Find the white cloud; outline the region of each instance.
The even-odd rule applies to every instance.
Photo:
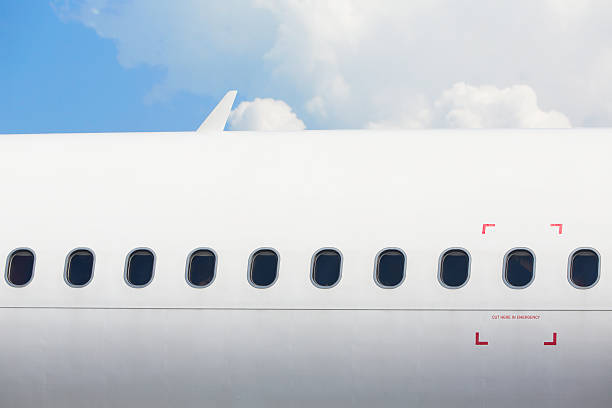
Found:
[[[443,126],[500,123],[494,109],[474,108],[474,101],[454,99],[447,101],[448,106],[465,105],[462,112],[443,120],[437,115],[443,108],[433,106],[445,90],[460,82],[476,86],[487,84],[510,93],[502,98],[527,97],[513,86],[525,83],[537,96],[538,116],[516,111],[516,117],[506,123],[514,126],[561,121],[551,109],[562,112],[579,126],[612,124],[612,82],[608,79],[612,68],[612,34],[608,26],[612,18],[612,3],[603,0],[577,1],[568,0],[524,1],[511,0],[458,2],[449,0],[388,0],[382,3],[366,0],[226,0],[219,2],[192,0],[169,2],[142,0],[79,0],[59,9],[63,17],[76,19],[117,43],[119,62],[127,67],[145,64],[164,68],[168,75],[149,94],[150,101],[171,97],[174,92],[184,91],[213,96],[221,95],[225,89],[236,88],[249,99],[265,94],[286,101],[310,127],[362,127],[368,124],[394,123],[409,126]]]
[[[562,128],[571,127],[569,119],[561,113],[553,110],[543,112],[538,105],[536,94],[532,88],[525,85],[518,85],[501,89],[491,86],[474,87],[461,83],[456,83],[451,89],[444,91],[441,97],[435,104],[436,116],[448,126],[453,127],[485,128],[492,127],[547,128]]]
[[[306,127],[303,121],[298,118],[289,105],[282,101],[269,98],[256,98],[252,101],[241,102],[236,109],[231,112],[229,119],[230,129],[235,130],[285,131],[304,130]]]
[[[446,90],[442,94],[431,106],[423,107],[416,112],[379,122],[370,122],[367,127],[374,128],[393,128],[404,127],[413,128],[436,127],[463,128],[563,128],[572,127],[569,119],[563,114],[554,110],[544,111],[538,106],[537,96],[531,87],[524,85],[517,85],[501,89],[493,86],[473,86],[463,83],[458,83]]]

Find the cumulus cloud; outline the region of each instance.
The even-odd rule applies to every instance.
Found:
[[[288,104],[283,101],[269,98],[256,98],[252,101],[241,102],[231,113],[229,118],[230,130],[236,130],[284,131],[304,130],[306,127],[303,121],[299,119]]]
[[[561,113],[553,110],[547,111],[542,111],[538,105],[536,94],[533,89],[525,85],[518,85],[501,89],[491,86],[474,87],[463,83],[459,83],[443,93],[441,97],[435,104],[436,116],[450,127],[462,127],[475,128],[498,127],[543,128],[571,127],[569,119]]]
[[[522,1],[511,0],[458,2],[449,0],[389,0],[381,3],[367,0],[227,0],[220,2],[189,0],[169,3],[145,0],[56,0],[58,13],[65,19],[75,19],[92,28],[101,36],[116,41],[120,63],[128,68],[142,64],[164,68],[167,76],[149,92],[149,101],[171,98],[174,93],[184,91],[213,96],[221,95],[225,89],[235,88],[249,100],[265,94],[286,101],[311,128],[363,127],[369,124],[399,123],[405,126],[457,126],[503,124],[519,126],[561,121],[560,114],[579,126],[610,125],[612,121],[612,82],[608,79],[612,68],[612,34],[608,26],[612,18],[612,3],[603,0],[575,1],[568,0]],[[536,105],[526,109],[530,114],[516,110],[509,112],[515,118],[501,123],[495,109],[476,108],[469,95],[483,94],[482,84],[489,84],[500,91],[498,99],[525,98]],[[461,81],[476,87],[460,98],[457,89],[445,97],[443,93]],[[446,108],[434,106],[438,102],[454,113],[444,120],[439,117]],[[516,84],[525,84],[534,94],[528,97],[528,92]],[[510,102],[499,103],[498,107],[505,110]],[[475,116],[468,120],[468,111]]]
[[[501,89],[493,86],[471,86],[461,82],[444,91],[441,95],[431,106],[423,107],[414,114],[410,114],[378,122],[372,122],[368,123],[368,128],[416,128],[433,127],[466,128],[565,128],[571,127],[570,120],[563,114],[554,110],[544,111],[539,107],[536,94],[532,88],[526,85],[517,85]]]

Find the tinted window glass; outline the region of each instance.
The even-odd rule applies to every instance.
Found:
[[[379,254],[376,264],[376,279],[379,284],[384,287],[396,287],[403,281],[405,270],[405,257],[402,251],[390,249],[391,250],[386,250]]]
[[[34,254],[29,250],[17,250],[10,254],[7,271],[7,276],[8,280],[12,285],[21,286],[28,284],[32,279],[34,268]]]
[[[531,283],[534,277],[534,256],[530,251],[519,249],[511,252],[506,256],[505,275],[506,282],[511,286],[518,288],[525,287]]]
[[[585,288],[593,286],[597,282],[599,275],[599,256],[594,250],[583,249],[585,250],[579,250],[573,253],[570,264],[570,278],[573,284],[579,287]]]
[[[338,251],[329,249],[319,251],[315,256],[313,264],[312,277],[313,281],[320,287],[332,287],[339,281],[341,273],[341,256]]]
[[[260,250],[251,256],[250,271],[249,276],[252,284],[261,287],[267,287],[273,284],[277,278],[278,270],[278,256],[273,250]]]
[[[460,287],[466,283],[469,275],[469,263],[470,263],[468,254],[462,250],[454,249],[446,252],[442,257],[440,268],[440,279],[445,286],[452,288],[456,288]]]
[[[129,255],[127,269],[126,279],[131,285],[138,286],[143,286],[148,284],[152,280],[154,267],[154,256],[151,251],[142,249],[144,250],[135,250]]]
[[[193,286],[204,287],[210,284],[213,280],[215,276],[216,262],[216,255],[210,250],[197,250],[191,254],[188,266],[187,279]]]
[[[67,264],[66,278],[69,283],[74,286],[84,286],[91,280],[93,273],[94,261],[94,257],[92,252],[88,250],[77,250],[72,252],[69,256]]]

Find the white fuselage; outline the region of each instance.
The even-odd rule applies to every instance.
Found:
[[[612,195],[611,130],[545,130],[347,131],[5,135],[0,136],[0,184],[4,191],[0,216],[0,254],[5,259],[14,248],[29,247],[36,255],[34,278],[25,288],[0,284],[0,406],[5,407],[157,407],[176,406],[287,407],[291,406],[504,407],[612,407],[612,280],[609,272]],[[535,280],[525,289],[510,289],[501,278],[504,255],[513,248],[529,248],[535,254]],[[591,289],[577,289],[568,282],[568,258],[574,249],[593,248],[601,255],[600,280]],[[470,280],[461,289],[445,289],[438,280],[439,257],[447,248],[464,247],[471,256]],[[374,259],[379,250],[400,247],[406,254],[406,279],[396,289],[383,289],[374,282]],[[310,279],[312,254],[325,246],[339,249],[343,257],[341,281],[332,289],[315,288]],[[261,247],[274,248],[280,256],[279,277],[272,287],[258,290],[247,282],[248,255]],[[218,257],[215,281],[207,288],[193,288],[184,280],[188,253],[199,247],[213,248]],[[144,288],[129,287],[123,278],[127,254],[139,246],[152,249],[156,256],[154,279]],[[96,258],[93,280],[83,288],[68,287],[63,276],[67,253],[79,247],[92,248]],[[475,345],[475,332],[488,345]],[[557,332],[557,345],[543,345],[551,340]],[[482,234],[483,224],[496,224]],[[563,234],[550,224],[563,224]]]

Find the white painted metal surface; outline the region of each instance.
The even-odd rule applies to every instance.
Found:
[[[610,407],[612,281],[609,268],[612,195],[611,130],[579,130],[315,131],[287,133],[218,132],[26,135],[0,135],[0,183],[2,190],[0,256],[24,245],[35,250],[37,258],[33,281],[23,289],[0,283],[0,406],[313,406],[466,406]],[[502,256],[513,247],[529,247],[536,255],[535,282],[525,290],[511,290],[502,281]],[[464,247],[472,256],[471,277],[466,286],[455,291],[442,287],[437,279],[438,257],[447,247]],[[580,291],[567,281],[568,256],[577,247],[594,247],[601,255],[601,279],[595,287]],[[401,287],[387,291],[373,282],[374,255],[385,247],[400,247],[407,253],[407,275]],[[321,247],[336,247],[344,253],[342,281],[332,289],[315,288],[308,273],[312,254]],[[256,290],[247,282],[247,260],[253,249],[273,246],[280,254],[280,275],[274,287]],[[206,289],[194,289],[185,282],[186,256],[196,247],[211,247],[219,254],[215,283]],[[129,288],[123,280],[125,257],[135,247],[151,247],[157,256],[154,282],[142,289]],[[89,247],[96,252],[95,279],[85,288],[70,288],[63,280],[64,257],[75,247]],[[535,320],[499,320],[496,315],[540,316]],[[473,344],[475,331],[490,342],[486,347]],[[544,346],[555,331],[559,337],[557,346]],[[551,223],[564,224],[561,236]],[[483,223],[496,224],[482,235]]]

